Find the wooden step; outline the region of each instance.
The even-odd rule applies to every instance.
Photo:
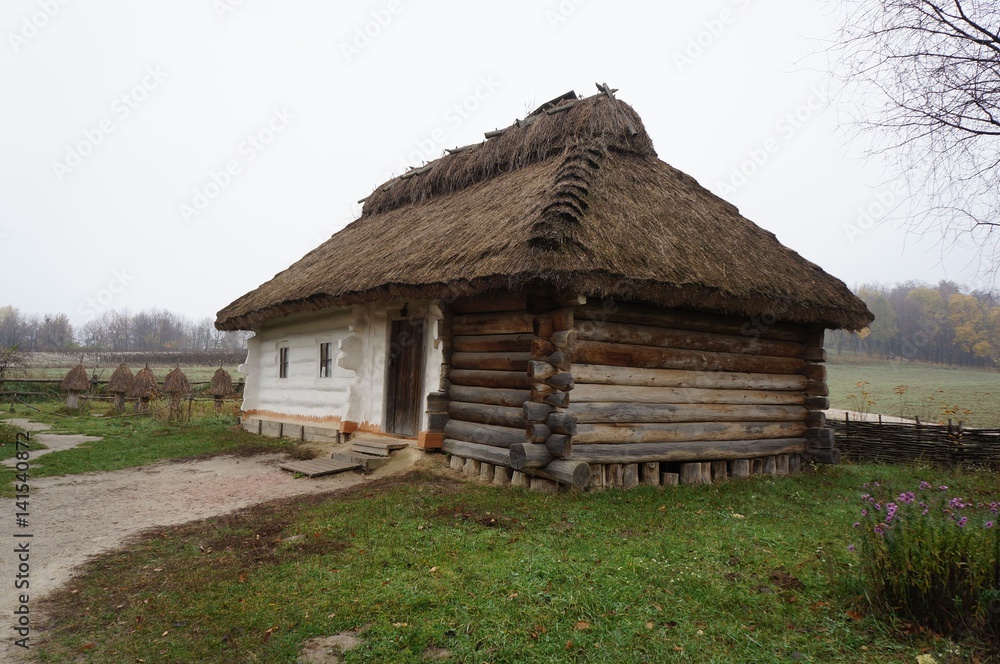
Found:
[[[355,452],[336,452],[331,455],[331,459],[345,463],[355,463],[359,464],[363,472],[367,473],[375,470],[388,462],[390,458],[378,456],[373,456]]]
[[[330,459],[295,460],[279,465],[280,469],[299,474],[312,478],[353,470],[364,470],[364,464],[358,459],[332,458]]]
[[[369,439],[357,439],[352,442],[351,449],[354,452],[385,457],[390,456],[393,451],[405,448],[409,446],[408,441],[388,440],[384,441]]]

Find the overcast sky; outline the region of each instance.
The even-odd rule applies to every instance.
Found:
[[[976,272],[960,249],[943,261],[940,247],[875,222],[906,195],[877,164],[861,164],[861,147],[838,128],[838,113],[830,103],[823,40],[835,31],[835,17],[821,1],[706,0],[698,3],[590,0],[478,2],[451,0],[380,0],[353,2],[250,0],[91,0],[4,0],[0,8],[0,132],[0,301],[30,313],[65,312],[79,325],[106,308],[168,308],[192,317],[207,317],[298,259],[361,213],[357,201],[390,176],[441,155],[444,148],[482,141],[483,132],[508,125],[537,105],[570,90],[590,96],[596,82],[608,82],[641,116],[661,158],[694,177],[789,246],[849,284],[949,278],[972,285]]]

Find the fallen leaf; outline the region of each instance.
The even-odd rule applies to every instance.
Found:
[[[852,610],[848,610],[847,613],[848,617],[854,620],[858,621],[863,620],[864,616],[860,612]]]
[[[574,626],[576,630],[585,630],[590,628],[590,623],[585,621],[577,621]]]
[[[393,623],[393,626],[398,628],[407,627],[409,623],[403,622],[395,622],[397,623]]]
[[[738,513],[732,513],[732,515],[731,516],[736,519],[743,519],[747,518],[743,515]]]
[[[436,566],[435,566],[430,569],[430,573],[435,573],[437,572],[439,568]]]
[[[573,642],[570,640],[569,642],[568,640],[565,646],[565,650],[571,650],[573,647]]]
[[[936,664],[937,660],[935,659],[933,655],[927,654],[921,654],[916,657],[917,664]]]
[[[654,627],[654,622],[650,621],[646,623],[646,627],[648,630],[652,630]]]

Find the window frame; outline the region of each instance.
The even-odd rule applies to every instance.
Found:
[[[332,341],[323,341],[319,343],[319,378],[324,379],[333,378],[333,356]]]
[[[278,368],[278,379],[287,379],[289,371],[289,345],[279,345],[277,362]]]

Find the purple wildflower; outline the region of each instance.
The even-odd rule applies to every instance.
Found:
[[[904,492],[897,498],[900,502],[908,504],[913,502],[915,499],[915,494],[912,492]]]
[[[994,513],[998,513],[999,510],[1000,512],[1000,503],[994,502],[990,504],[990,511]]]
[[[861,515],[863,516],[867,516],[868,512],[867,509],[862,509],[861,511]]]
[[[944,491],[948,490],[948,486],[946,485],[942,485],[938,487],[939,490]]]
[[[861,527],[860,526],[860,522],[855,522],[852,527],[855,528]]]
[[[884,531],[884,528],[882,524],[876,524],[874,527],[874,532],[879,535],[882,535]]]
[[[957,525],[960,527],[964,527],[968,520],[968,518],[963,516],[957,521]]]
[[[879,487],[880,486],[878,482],[873,482],[873,486],[875,487]]]
[[[931,484],[925,481],[921,481],[919,487],[920,490],[924,490],[929,489],[931,488]]]
[[[881,511],[881,504],[876,502],[874,506],[876,511]]]
[[[955,497],[948,502],[948,507],[954,509],[961,509],[967,506],[963,503],[961,497]]]
[[[993,521],[988,521],[985,523],[985,527],[988,528],[992,528],[994,524]]]
[[[854,552],[855,550],[855,546],[852,544],[848,546],[848,549],[850,552]]]

